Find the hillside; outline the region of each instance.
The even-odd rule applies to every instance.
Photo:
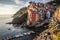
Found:
[[[19,22],[23,23],[26,19],[27,22],[27,7],[24,7],[22,8],[16,12],[13,16],[12,24],[13,23],[21,23]],[[51,1],[46,4],[48,4],[57,3],[58,5],[59,1],[55,0],[56,1]]]
[[[19,17],[23,14],[27,13],[27,7],[23,7],[25,8],[22,8],[16,12],[13,16],[13,18]]]

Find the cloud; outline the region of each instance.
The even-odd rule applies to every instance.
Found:
[[[0,0],[0,14],[14,14],[15,13],[21,8],[29,5],[29,1],[42,2],[44,3],[52,0]]]
[[[50,0],[0,0],[0,4],[12,5],[21,6],[25,6],[26,5],[27,6],[29,1],[41,2],[46,3],[44,2],[52,1]]]
[[[13,14],[19,10],[19,7],[14,5],[0,5],[0,14]]]
[[[53,0],[43,0],[40,2],[45,3],[46,3]]]
[[[12,5],[10,4],[14,5],[16,3],[11,0],[0,0],[0,4],[6,4],[10,5],[8,4]]]
[[[25,4],[30,1],[41,2],[46,3],[44,2],[52,1],[50,0],[0,0],[0,3],[3,4],[9,4],[16,5],[20,5]]]
[[[15,3],[18,4],[22,3],[23,1],[18,0],[14,0]]]
[[[27,6],[28,3],[23,1],[15,0],[11,1],[13,0],[0,0],[0,15],[3,14],[12,14],[16,13],[19,9],[25,6]],[[15,4],[14,5],[14,3],[15,3]]]

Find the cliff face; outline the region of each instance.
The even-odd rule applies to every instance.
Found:
[[[13,18],[19,17],[24,14],[27,13],[27,7],[23,7],[25,8],[22,8],[16,12],[13,16]]]
[[[16,14],[13,15],[14,20],[13,18],[12,23],[13,24],[21,24],[26,21],[27,17],[27,7],[23,7],[25,8],[21,8],[18,12],[17,10]]]

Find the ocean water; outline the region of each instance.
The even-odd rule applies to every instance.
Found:
[[[11,15],[10,16],[6,15],[2,16],[0,16],[0,40],[5,39],[3,40],[7,40],[7,37],[14,37],[16,35],[25,33],[31,31],[31,30],[25,28],[15,27],[11,24],[6,24],[7,22],[11,22],[13,19]],[[17,38],[13,40],[32,40],[33,36],[31,35],[27,35],[25,36],[21,37],[23,38]],[[11,30],[8,30],[9,29]]]

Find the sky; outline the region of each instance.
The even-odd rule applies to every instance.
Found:
[[[29,5],[29,1],[42,2],[44,3],[52,0],[0,0],[0,15],[5,15],[10,14],[8,15],[13,14],[14,14],[21,8]]]

